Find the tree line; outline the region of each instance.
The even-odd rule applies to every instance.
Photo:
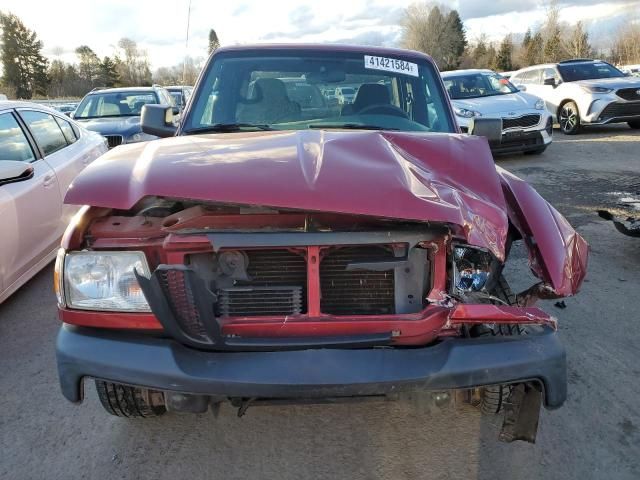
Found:
[[[418,2],[406,7],[401,22],[401,46],[431,54],[442,71],[460,68],[487,68],[500,71],[514,70],[530,65],[576,58],[597,57],[619,65],[640,64],[640,24],[630,23],[615,34],[611,48],[606,51],[594,49],[582,21],[570,26],[560,22],[558,3],[554,0],[547,7],[546,20],[540,27],[528,30],[522,38],[509,33],[500,41],[489,41],[485,33],[470,42],[458,11],[435,3]],[[0,62],[3,66],[0,81],[0,91],[12,98],[30,99],[36,97],[81,97],[94,87],[144,86],[156,83],[167,85],[180,84],[193,85],[204,61],[203,57],[185,57],[184,61],[171,67],[161,67],[152,73],[147,53],[130,38],[121,38],[113,55],[100,58],[90,46],[82,45],[75,48],[76,62],[66,62],[60,59],[62,49],[53,49],[54,59],[50,61],[43,55],[43,42],[13,14],[0,12]],[[210,29],[207,53],[209,54],[221,45],[215,30]]]
[[[442,71],[471,68],[486,68],[499,71],[510,71],[532,65],[543,63],[551,63],[574,58],[598,58],[620,65],[640,63],[640,24],[630,24],[616,33],[612,46],[608,51],[595,49],[590,42],[589,36],[583,23],[579,21],[571,26],[562,23],[559,18],[560,9],[557,2],[551,1],[547,7],[545,22],[537,29],[528,29],[521,41],[516,41],[514,34],[509,33],[500,41],[489,41],[484,33],[472,42],[468,40],[464,27],[457,10],[429,2],[417,2],[410,5],[404,12],[401,23],[402,27],[401,46],[430,54]]]
[[[139,48],[136,42],[129,38],[121,38],[113,55],[100,58],[89,45],[80,45],[75,50],[76,62],[66,62],[60,59],[62,49],[53,49],[54,60],[49,61],[42,52],[43,44],[35,32],[27,28],[18,17],[10,13],[0,12],[0,61],[2,65],[2,76],[0,80],[0,91],[11,98],[30,99],[35,97],[74,98],[82,97],[95,87],[108,87],[149,86],[155,83],[166,85],[182,84],[193,85],[202,66],[203,58],[186,57],[183,62],[172,67],[160,67],[152,74],[147,52]],[[215,31],[211,30],[209,34],[208,53],[218,48],[220,44]]]

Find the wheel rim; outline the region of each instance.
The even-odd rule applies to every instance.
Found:
[[[574,130],[578,122],[577,113],[572,106],[563,106],[560,116],[560,124],[561,128],[564,132],[568,132]]]

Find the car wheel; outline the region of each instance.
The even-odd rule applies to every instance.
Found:
[[[631,122],[627,122],[630,128],[635,129],[640,129],[640,121],[629,121]]]
[[[539,155],[541,154],[546,150],[547,146],[545,146],[533,150],[525,151],[524,154],[527,155]]]
[[[130,418],[135,417],[141,417],[143,418],[154,417],[164,414],[166,410],[164,403],[164,397],[162,393],[157,391],[108,382],[100,380],[94,380],[100,401],[104,409],[111,415]]]
[[[495,415],[501,412],[505,403],[510,395],[513,385],[491,385],[489,386],[481,387],[479,392],[480,400],[478,406],[482,414],[489,415]],[[525,329],[518,325],[501,325],[497,324],[492,328],[485,326],[478,326],[471,334],[476,337],[489,336],[509,336],[526,334]],[[495,297],[502,303],[509,305],[514,305],[517,303],[515,294],[512,291],[505,278],[501,275],[491,293]]]
[[[567,135],[574,135],[578,133],[581,127],[579,110],[574,101],[570,101],[563,104],[560,109],[559,120],[560,128],[563,133]]]

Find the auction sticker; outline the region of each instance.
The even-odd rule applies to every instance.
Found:
[[[404,74],[418,77],[418,64],[402,60],[384,57],[364,55],[364,67],[368,69],[372,69]]]

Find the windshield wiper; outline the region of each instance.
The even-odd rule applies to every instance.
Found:
[[[397,131],[400,129],[396,128],[384,127],[376,125],[361,124],[355,123],[337,123],[335,124],[309,124],[307,128],[314,129],[320,129],[324,128],[331,129],[349,129],[372,130],[384,130]]]
[[[252,129],[268,131],[269,130],[274,130],[270,125],[266,124],[238,123],[218,123],[210,126],[192,129],[184,132],[187,133],[195,133],[218,132],[222,133],[231,132],[235,132],[240,131],[244,129]]]

